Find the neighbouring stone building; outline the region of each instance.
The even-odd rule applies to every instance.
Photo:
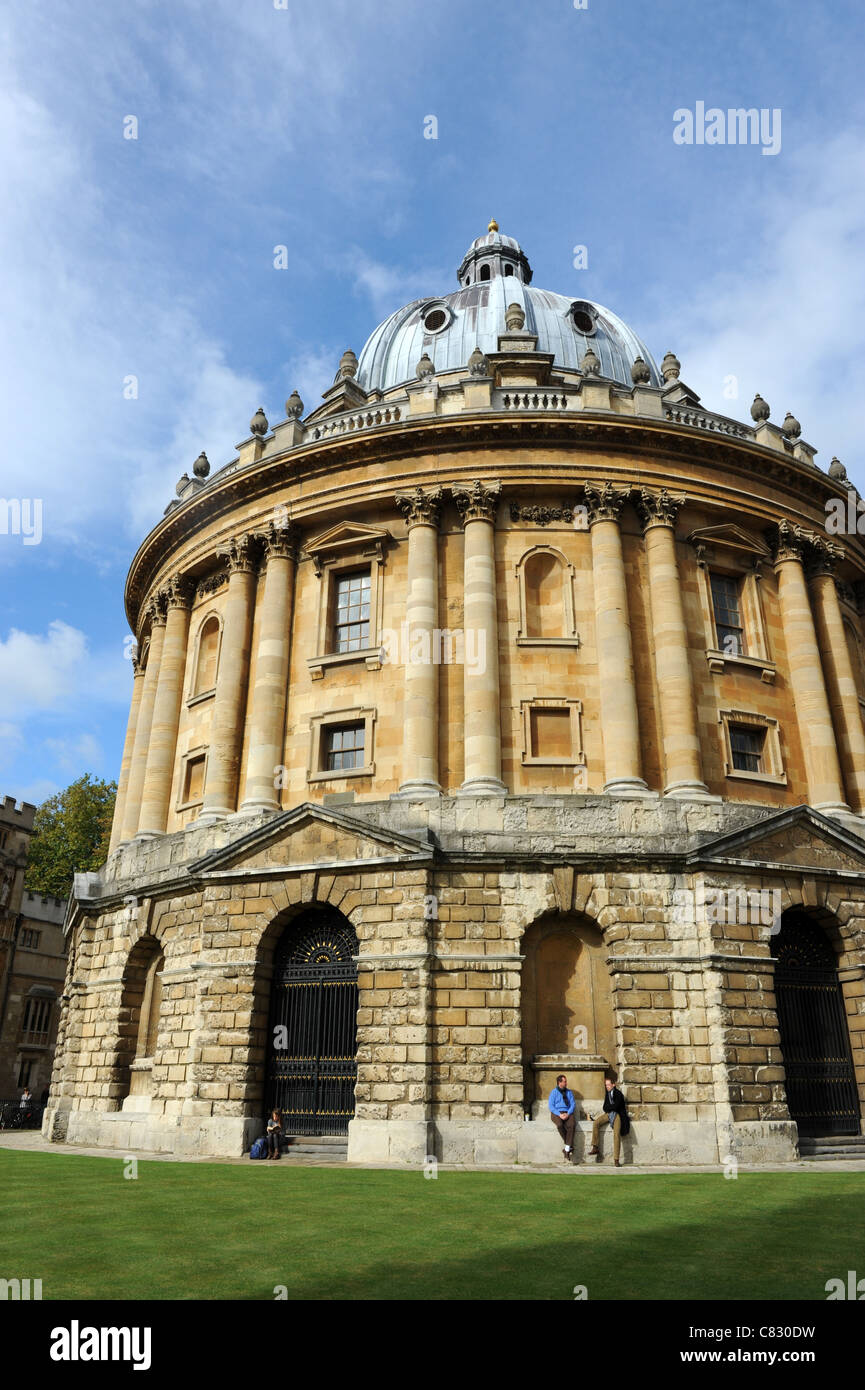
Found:
[[[27,1085],[37,1102],[50,1082],[59,1018],[59,1001],[63,991],[66,968],[64,923],[67,901],[56,896],[23,892],[16,930],[11,935],[0,1009],[0,1096],[10,1098]]]
[[[561,1161],[544,1099],[558,1071],[566,1070],[587,1112],[599,1106],[605,1075],[618,1078],[632,1110],[629,1162],[789,1160],[814,1136],[858,1136],[865,1083],[865,680],[862,613],[865,549],[858,534],[827,535],[827,500],[853,492],[839,462],[822,472],[791,414],[778,427],[758,396],[746,424],[703,409],[671,352],[659,364],[618,316],[591,302],[536,289],[522,248],[492,224],[462,258],[457,290],[413,302],[387,318],[357,357],[347,350],[322,404],[307,415],[296,391],[273,429],[259,408],[234,460],[212,474],[203,455],[131,562],[125,605],[138,645],[111,854],[100,874],[79,876],[68,922],[69,963],[46,1134],[57,1139],[183,1153],[240,1154],[276,1104],[294,1134],[347,1134],[349,1159],[484,1163]]]
[[[36,807],[25,802],[18,806],[13,797],[5,797],[0,807],[0,1101],[11,1099],[27,1084],[37,1099],[49,1082],[59,1017],[58,1002],[63,990],[66,963],[64,933],[65,900],[25,892],[24,881]]]

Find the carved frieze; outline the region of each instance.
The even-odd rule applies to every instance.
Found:
[[[575,515],[575,504],[535,504],[524,506],[513,500],[510,504],[510,512],[511,520],[515,522],[528,522],[544,527],[555,521],[573,522]]]

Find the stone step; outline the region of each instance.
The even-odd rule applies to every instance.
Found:
[[[286,1136],[287,1147],[283,1145],[282,1156],[294,1160],[315,1160],[346,1161],[348,1142],[346,1136],[302,1136]]]
[[[842,1146],[865,1147],[865,1136],[859,1135],[836,1135],[832,1136],[805,1136],[800,1139],[800,1146],[817,1147],[833,1147]]]
[[[865,1160],[865,1150],[861,1153],[857,1150],[851,1151],[847,1149],[832,1150],[828,1149],[809,1151],[800,1148],[800,1159],[810,1161],[830,1161],[858,1159]]]
[[[814,1160],[843,1159],[858,1159],[865,1160],[865,1136],[842,1136],[803,1137],[799,1142],[799,1158]]]

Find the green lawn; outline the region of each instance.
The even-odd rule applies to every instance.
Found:
[[[286,1285],[289,1299],[573,1299],[575,1285],[586,1285],[589,1299],[825,1299],[825,1281],[854,1269],[865,1277],[865,1174],[820,1172],[716,1174],[602,1175],[442,1172],[433,1181],[416,1172],[314,1168],[251,1162],[243,1166],[140,1161],[137,1180],[124,1180],[122,1160],[0,1150],[0,1277],[43,1278],[43,1299],[272,1299],[276,1285]]]

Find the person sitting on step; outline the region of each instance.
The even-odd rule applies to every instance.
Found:
[[[267,1125],[267,1131],[268,1159],[280,1159],[280,1148],[281,1128],[280,1113],[278,1109],[273,1109]]]
[[[562,1136],[564,1143],[563,1153],[565,1162],[570,1162],[572,1158],[576,1116],[575,1112],[576,1106],[574,1094],[567,1086],[567,1077],[561,1073],[557,1078],[555,1088],[551,1091],[548,1102],[551,1118]]]
[[[620,1166],[620,1146],[621,1136],[629,1133],[629,1119],[623,1094],[615,1085],[614,1081],[608,1078],[605,1081],[605,1094],[603,1104],[603,1112],[591,1117],[593,1122],[592,1137],[592,1146],[588,1152],[588,1156],[597,1156],[600,1161],[600,1127],[606,1121],[613,1130],[614,1166]]]

